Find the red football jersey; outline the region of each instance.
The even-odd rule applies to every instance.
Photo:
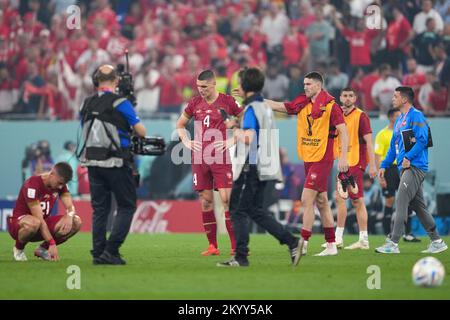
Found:
[[[32,214],[27,204],[31,202],[38,201],[40,204],[44,215],[44,219],[48,217],[58,197],[65,193],[69,192],[66,185],[61,189],[48,189],[44,184],[41,176],[40,175],[36,176],[33,176],[26,180],[20,190],[19,195],[15,207],[13,211],[13,217],[18,217],[23,215]]]
[[[192,97],[184,111],[184,115],[189,118],[194,118],[195,122],[195,127],[194,140],[198,141],[202,141],[203,156],[202,161],[215,156],[215,152],[211,148],[213,147],[206,148],[215,141],[227,140],[226,127],[220,111],[221,108],[229,115],[236,116],[240,115],[243,111],[238,105],[233,97],[220,93],[218,97],[212,104],[208,104],[201,96]],[[227,153],[224,153],[223,163],[227,163],[225,157]]]

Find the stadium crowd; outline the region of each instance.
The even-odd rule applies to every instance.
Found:
[[[92,92],[91,74],[96,67],[105,63],[124,63],[124,50],[128,49],[130,57],[130,70],[134,77],[138,111],[141,116],[179,112],[186,101],[197,92],[195,81],[199,69],[212,68],[216,71],[218,90],[229,93],[237,82],[237,71],[244,66],[258,66],[266,72],[267,80],[263,93],[267,98],[275,100],[290,100],[303,91],[302,78],[307,71],[316,70],[325,74],[325,87],[333,96],[349,85],[358,90],[360,106],[371,115],[384,115],[391,106],[391,99],[394,89],[401,84],[412,86],[417,94],[416,106],[424,111],[427,116],[449,115],[450,100],[448,94],[450,87],[450,0],[416,0],[394,1],[347,0],[343,1],[323,0],[262,1],[252,0],[130,0],[126,1],[102,0],[0,0],[0,117],[63,120],[76,119],[81,102]],[[80,11],[80,28],[69,28],[69,21],[76,21],[77,11],[70,5],[77,5]]]

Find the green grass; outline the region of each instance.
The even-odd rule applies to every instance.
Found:
[[[446,278],[441,288],[427,289],[415,287],[411,280],[412,265],[424,255],[420,253],[428,244],[428,239],[423,238],[420,244],[401,243],[401,255],[381,255],[371,250],[383,243],[383,237],[371,237],[371,249],[367,251],[341,251],[336,257],[313,257],[313,253],[319,253],[323,235],[314,235],[310,242],[309,255],[304,257],[297,268],[291,267],[287,250],[269,235],[251,235],[250,268],[216,268],[215,263],[229,258],[229,243],[226,235],[220,236],[222,257],[204,257],[199,254],[206,246],[205,236],[201,234],[130,234],[121,251],[129,265],[123,266],[93,266],[90,258],[91,234],[79,234],[58,248],[61,260],[56,263],[41,261],[33,257],[34,244],[29,244],[26,249],[29,261],[21,263],[12,261],[12,250],[13,242],[7,233],[0,233],[0,299],[218,299],[427,299],[450,299],[450,250],[436,256],[446,267]],[[67,290],[66,283],[69,276],[66,271],[69,265],[78,265],[81,270],[81,290]],[[381,289],[369,290],[366,283],[369,276],[366,269],[371,265],[378,265],[381,270]],[[348,243],[355,241],[356,237],[347,236],[344,240]],[[447,244],[450,239],[445,237]]]

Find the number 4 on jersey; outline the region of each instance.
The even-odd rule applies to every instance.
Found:
[[[203,123],[204,125],[209,128],[210,124],[210,115],[208,115],[204,118]]]
[[[197,185],[197,176],[196,172],[193,176],[193,182],[196,187]]]

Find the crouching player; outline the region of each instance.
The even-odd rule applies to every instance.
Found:
[[[54,165],[50,172],[39,175],[33,176],[26,180],[20,190],[12,216],[8,218],[8,231],[12,237],[16,242],[13,248],[13,256],[16,261],[26,261],[27,258],[23,250],[28,242],[36,242],[43,241],[34,252],[35,256],[47,260],[59,260],[57,245],[64,242],[78,232],[81,226],[81,219],[76,215],[71,196],[66,185],[72,178],[73,173],[71,166],[63,161]],[[66,215],[51,216],[50,213],[57,199],[59,196],[66,210]]]

